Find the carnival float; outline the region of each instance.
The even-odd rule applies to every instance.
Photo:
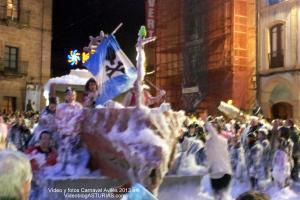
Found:
[[[142,103],[142,87],[145,75],[145,57],[144,46],[148,43],[154,41],[156,37],[146,38],[146,31],[143,25],[139,32],[136,46],[137,54],[136,68],[120,49],[114,36],[115,31],[109,35],[105,35],[102,30],[100,36],[94,38],[90,36],[91,44],[84,49],[93,53],[85,64],[89,72],[85,70],[72,70],[70,75],[51,79],[46,83],[44,95],[47,98],[56,95],[54,91],[57,85],[84,85],[89,77],[93,77],[99,82],[99,95],[97,99],[97,107],[92,109],[75,107],[69,104],[57,109],[56,122],[59,134],[63,136],[59,151],[58,163],[46,172],[47,176],[71,175],[86,176],[90,170],[84,170],[88,163],[86,157],[90,156],[89,166],[93,170],[99,170],[102,176],[115,178],[124,183],[128,188],[137,183],[157,196],[158,190],[174,159],[176,152],[176,145],[180,135],[185,115],[183,111],[173,111],[167,103],[155,108],[150,108]],[[137,99],[136,106],[125,107],[118,103],[111,101],[116,95],[127,91],[133,87],[137,92]],[[73,146],[80,142],[89,152],[79,151],[74,154]],[[116,52],[111,56],[112,51]]]

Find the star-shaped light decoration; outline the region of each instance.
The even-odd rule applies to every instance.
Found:
[[[71,50],[68,56],[67,55],[68,61],[70,64],[71,65],[73,66],[79,64],[77,63],[81,60],[80,57],[80,52],[79,54],[78,50]]]

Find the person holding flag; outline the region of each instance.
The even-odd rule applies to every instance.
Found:
[[[98,85],[95,79],[94,78],[90,78],[87,82],[85,86],[85,92],[83,98],[83,107],[90,108],[95,108],[96,101],[98,94]]]
[[[112,34],[105,37],[96,49],[95,53],[86,61],[85,66],[94,76],[96,80],[99,84],[99,94],[96,100],[96,105],[104,105],[107,101],[112,99],[127,91],[132,88],[137,77],[137,70],[135,66],[131,62],[122,50],[114,36]]]
[[[142,104],[148,106],[153,105],[161,101],[162,97],[167,93],[163,90],[159,90],[159,95],[154,97],[147,91],[148,87],[143,84],[145,73],[145,69],[144,65],[145,61],[144,45],[156,39],[156,37],[146,38],[146,30],[144,26],[142,26],[138,34],[138,41],[136,46],[137,54],[137,68],[132,64],[120,47],[113,34],[114,34],[121,24],[120,24],[114,32],[110,35],[103,37],[100,43],[90,58],[86,61],[85,65],[89,71],[93,74],[99,84],[98,96],[96,100],[96,105],[104,105],[107,101],[112,99],[129,90],[131,91],[127,94],[123,103],[126,106],[139,106]]]

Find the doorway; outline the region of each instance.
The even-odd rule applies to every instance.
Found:
[[[275,104],[274,104],[271,109],[272,114],[272,118],[275,119],[288,119],[293,118],[293,106],[291,104],[284,102],[280,102]]]

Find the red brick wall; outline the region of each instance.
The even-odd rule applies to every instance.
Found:
[[[233,94],[232,94],[235,105],[243,109],[248,109],[252,107],[255,99],[255,93],[253,84],[252,80],[255,73],[256,57],[256,44],[255,13],[255,0],[234,0],[234,30],[233,51],[233,89]]]
[[[172,107],[176,109],[181,109],[181,101],[182,59],[182,53],[181,49],[182,35],[181,28],[182,30],[182,19],[181,0],[177,0],[175,4],[173,0],[157,0],[156,31],[156,35],[157,37],[155,53],[156,51],[155,63],[156,61],[155,70],[156,84],[167,92],[167,96],[166,101],[171,103]]]
[[[216,113],[220,101],[225,101],[232,99],[234,104],[243,109],[250,109],[254,101],[254,90],[252,80],[255,69],[255,0],[205,0],[205,8],[201,8],[201,13],[207,22],[206,30],[206,36],[204,40],[206,51],[206,66],[208,70],[208,79],[207,83],[208,93],[204,100],[198,107],[208,108],[211,113]],[[171,102],[174,107],[180,109],[182,105],[181,98],[181,85],[183,64],[182,57],[183,56],[182,47],[184,35],[183,30],[182,0],[157,0],[156,34],[158,38],[156,45],[156,84],[167,90],[167,101]]]

